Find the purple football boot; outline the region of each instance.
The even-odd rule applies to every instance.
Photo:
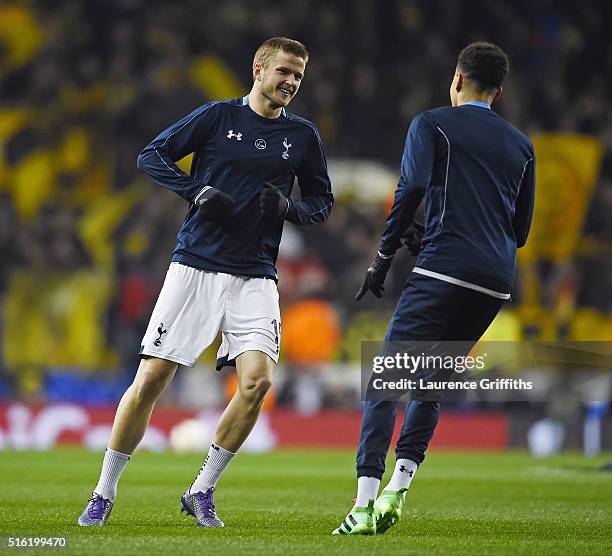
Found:
[[[79,526],[104,526],[112,510],[113,504],[109,499],[104,498],[93,491],[92,497],[88,502],[87,506],[83,512],[79,517],[77,522]]]
[[[197,525],[201,527],[224,527],[224,524],[216,513],[213,497],[214,487],[203,492],[201,491],[189,494],[189,488],[181,498],[181,512],[186,512],[190,515],[196,518]]]

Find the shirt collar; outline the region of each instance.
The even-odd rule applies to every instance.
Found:
[[[242,105],[244,106],[249,105],[248,99],[248,95],[247,95],[242,98]],[[284,107],[283,107],[281,112],[281,116],[286,117],[286,111]]]
[[[487,102],[475,101],[470,101],[463,104],[464,105],[468,105],[477,106],[483,108],[489,109],[490,111],[491,107],[490,104],[486,103]]]

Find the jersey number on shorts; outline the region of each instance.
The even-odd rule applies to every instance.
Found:
[[[279,322],[275,319],[274,318],[271,322],[274,328],[275,337],[276,353],[277,354],[279,354],[280,347],[279,342],[279,330],[280,326]]]

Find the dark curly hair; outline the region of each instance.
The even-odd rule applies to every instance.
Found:
[[[474,42],[467,46],[460,52],[457,65],[459,69],[467,78],[478,86],[482,90],[495,89],[500,87],[509,70],[509,59],[505,52],[499,47],[493,44],[485,42]]]

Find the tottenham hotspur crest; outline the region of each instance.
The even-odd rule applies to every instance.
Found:
[[[154,345],[158,347],[161,346],[162,338],[163,334],[167,334],[167,329],[164,329],[164,327],[163,323],[160,323],[158,328],[157,331],[159,335],[154,341]]]
[[[286,161],[289,157],[289,148],[291,148],[291,143],[288,143],[288,139],[286,138],[284,138],[283,145],[285,148],[285,149],[282,154],[282,158]]]

